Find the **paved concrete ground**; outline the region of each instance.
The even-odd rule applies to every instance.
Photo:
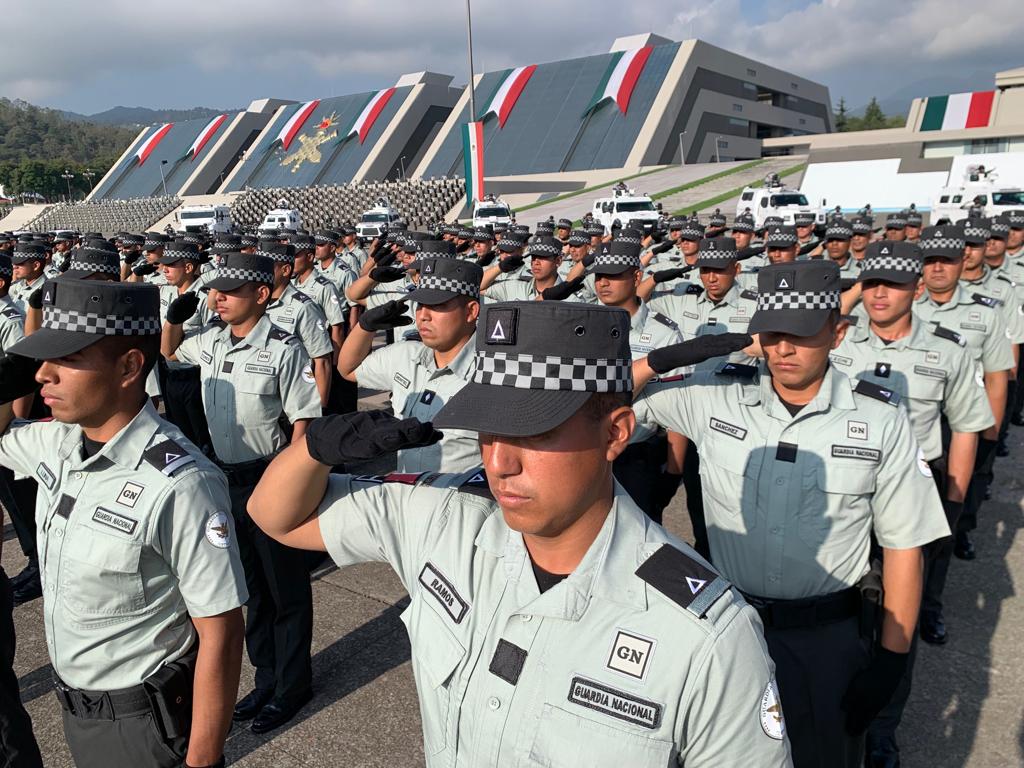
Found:
[[[951,640],[944,648],[922,646],[911,700],[900,735],[906,768],[1010,768],[1024,765],[1024,655],[1020,651],[1024,620],[1024,601],[1014,599],[1024,575],[1024,538],[1021,534],[1024,490],[1024,429],[1010,432],[1014,456],[998,461],[994,499],[984,507],[977,537],[978,559],[971,564],[954,560],[949,579],[947,618]],[[313,662],[316,697],[291,724],[271,735],[259,738],[242,728],[232,730],[226,751],[230,763],[253,768],[297,768],[307,766],[414,766],[423,764],[422,742],[406,633],[398,617],[405,604],[405,592],[387,565],[369,564],[339,570],[326,563],[314,576],[315,628]],[[16,669],[48,768],[61,768],[72,765],[62,737],[58,705],[52,696],[39,601],[15,609],[19,645]],[[24,563],[9,524],[4,530],[3,564],[10,575],[19,571]],[[690,532],[680,493],[666,515],[668,528],[687,538]],[[252,669],[243,669],[242,694],[252,685]]]

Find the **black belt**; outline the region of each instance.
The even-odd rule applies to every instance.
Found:
[[[862,604],[862,598],[859,588],[853,587],[826,596],[788,600],[779,600],[759,597],[743,593],[746,600],[758,613],[765,628],[783,629],[808,628],[830,624],[860,615]]]
[[[217,462],[231,485],[253,485],[258,483],[270,462],[270,458],[264,458],[251,461],[233,464]]]
[[[97,692],[85,691],[71,688],[55,675],[54,678],[56,694],[63,710],[80,719],[99,720],[115,720],[152,712],[151,700],[143,684],[118,691]]]

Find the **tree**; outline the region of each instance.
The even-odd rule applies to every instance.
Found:
[[[848,130],[848,120],[847,109],[845,103],[845,99],[841,96],[834,115],[835,130],[838,132],[843,132]]]
[[[877,101],[876,97],[872,97],[865,110],[862,120],[861,130],[875,130],[888,127],[886,117]]]

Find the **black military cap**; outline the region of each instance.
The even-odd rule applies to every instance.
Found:
[[[296,252],[306,251],[310,251],[314,249],[314,240],[313,236],[307,233],[298,233],[289,237],[289,243],[294,247]]]
[[[420,253],[424,243],[431,242],[435,242],[429,234],[420,232],[411,231],[400,234],[398,242],[401,244],[403,252],[409,254]],[[435,254],[438,256],[447,255],[438,250]],[[454,246],[452,245],[452,253],[454,253]]]
[[[420,273],[420,279],[416,289],[405,298],[409,300],[429,306],[440,304],[460,295],[479,300],[479,292],[483,271],[476,263],[448,257],[437,257],[425,258],[421,257],[417,260],[416,267]]]
[[[165,247],[171,239],[168,236],[162,233],[154,232],[147,232],[144,237],[143,250],[150,251]]]
[[[570,229],[571,231],[573,225],[572,221],[566,218],[560,218],[557,223],[557,228],[566,229]]]
[[[798,240],[795,227],[788,225],[774,225],[767,228],[765,238],[765,244],[766,248],[788,248],[796,245]]]
[[[332,230],[327,230],[326,229],[316,231],[313,237],[316,245],[320,245],[329,244],[336,245],[342,236],[339,232]]]
[[[4,253],[5,254],[0,254],[0,278],[6,279],[8,282],[8,288],[13,275],[13,264],[10,256]]]
[[[679,239],[684,240],[698,242],[704,238],[705,231],[705,227],[695,220],[691,219],[685,222],[681,229]]]
[[[717,237],[708,239],[703,239],[700,244],[695,266],[699,268],[704,267],[718,269],[724,269],[736,263],[736,244],[734,239],[730,237]]]
[[[873,222],[870,218],[862,216],[857,216],[850,221],[854,236],[855,235],[870,235],[873,230]]]
[[[668,223],[668,227],[670,231],[677,230],[681,230],[689,220],[684,217],[675,216],[670,218]]]
[[[116,279],[120,278],[120,259],[117,251],[110,248],[102,248],[86,245],[71,251],[68,267],[62,276],[68,278],[81,279],[97,275],[110,275]]]
[[[206,284],[208,288],[221,291],[231,291],[241,287],[247,283],[254,283],[272,285],[274,280],[274,260],[266,256],[257,254],[228,253],[222,256],[221,261],[214,278]]]
[[[128,233],[121,237],[121,242],[124,247],[143,246],[146,240],[145,235]]]
[[[235,234],[219,234],[216,239],[210,250],[215,253],[224,253],[236,251],[242,246],[242,236]]]
[[[921,250],[916,243],[883,240],[871,243],[867,246],[857,281],[880,280],[893,283],[903,284],[915,281],[920,277],[923,263]]]
[[[785,220],[781,217],[772,215],[765,218],[763,224],[763,228],[766,230],[773,227],[785,225]]]
[[[907,224],[906,213],[902,211],[890,214],[886,217],[885,228],[890,229],[901,230],[905,228]]]
[[[33,260],[37,260],[41,261],[45,260],[46,254],[48,249],[43,245],[34,243],[26,243],[18,242],[16,245],[12,255],[12,263],[19,264]]]
[[[240,248],[245,248],[258,247],[259,242],[258,238],[255,234],[243,233],[241,236]]]
[[[412,242],[414,248],[413,252],[417,253],[418,260],[442,258],[451,258],[455,256],[456,250],[454,243],[449,241],[430,239],[414,239]]]
[[[907,211],[906,216],[906,222],[907,226],[917,227],[921,227],[923,223],[923,217],[919,211],[912,205],[910,210]]]
[[[530,232],[530,228],[524,224],[514,224],[510,226],[510,230],[518,234],[529,236]]]
[[[509,228],[508,224],[501,222],[497,222],[492,225],[492,229],[495,235],[498,235],[507,231]]]
[[[589,245],[591,238],[583,229],[575,229],[571,231],[566,243],[570,246],[576,246]]]
[[[1005,214],[1011,229],[1024,229],[1024,210],[1018,210],[1011,210]]]
[[[352,236],[357,234],[357,229],[351,225],[347,225],[342,228],[342,236]]]
[[[491,227],[489,225],[477,228],[473,232],[473,240],[476,242],[491,242],[495,239],[493,231]]]
[[[578,303],[524,301],[484,305],[476,337],[476,369],[473,380],[452,397],[433,420],[436,427],[470,430],[492,435],[513,436],[539,435],[564,423],[596,392],[630,393],[633,387],[629,341],[630,317],[623,309]]]
[[[919,243],[923,259],[934,258],[940,258],[951,261],[960,261],[963,257],[963,251],[965,244],[962,230],[955,225],[928,226],[922,230]]]
[[[617,275],[632,269],[637,269],[641,268],[639,244],[627,240],[615,239],[593,257],[592,273],[596,275]]]
[[[54,242],[73,242],[76,240],[76,236],[72,233],[66,232],[60,232],[55,234],[54,238]]]
[[[635,245],[638,251],[641,249],[643,237],[642,233],[639,229],[628,227],[620,230],[614,239],[618,241]]]
[[[200,246],[206,241],[206,237],[199,233],[184,231],[175,234],[175,241]]]
[[[796,227],[813,225],[815,222],[815,216],[813,213],[805,212],[798,212],[794,214],[794,224]]]
[[[853,225],[850,222],[840,218],[834,218],[827,225],[825,234],[826,240],[836,240],[847,241],[851,239],[854,233]]]
[[[498,241],[497,246],[500,251],[510,253],[523,247],[523,244],[518,239],[508,238],[507,237]]]
[[[603,237],[605,233],[605,229],[604,226],[597,222],[592,222],[585,226],[584,230],[589,237]]]
[[[536,235],[529,243],[527,247],[527,255],[534,258],[541,258],[552,259],[560,256],[562,252],[562,243],[553,236],[545,235]]]
[[[44,283],[42,298],[42,325],[37,331],[11,347],[7,352],[37,359],[56,359],[75,353],[108,336],[130,336],[159,335],[161,328],[159,309],[159,290],[154,286],[143,283],[100,282],[79,280],[62,276]]]
[[[457,239],[464,240],[469,240],[473,239],[474,234],[473,230],[467,227],[459,228],[456,234]]]
[[[725,227],[727,222],[726,216],[719,211],[717,208],[714,213],[709,218],[709,227],[713,229],[720,229]]]
[[[198,262],[203,260],[197,245],[188,241],[180,240],[175,240],[167,245],[162,256],[158,259],[158,263],[166,265],[175,263],[184,260]]]
[[[731,228],[733,232],[742,232],[753,233],[755,229],[755,220],[748,212],[736,217]]]
[[[963,223],[962,230],[964,240],[966,245],[985,245],[991,236],[991,232],[988,219],[970,219]]]
[[[255,255],[265,256],[275,262],[285,264],[294,264],[295,248],[292,244],[283,244],[275,241],[261,240]]]
[[[748,330],[752,334],[767,332],[781,333],[804,337],[813,336],[821,330],[830,313],[840,309],[840,269],[834,262],[821,260],[768,265],[758,272],[758,286],[757,309],[751,319]]]
[[[1010,223],[1008,217],[1004,215],[1000,215],[989,220],[990,234],[991,239],[1007,240],[1009,235],[1010,227]]]

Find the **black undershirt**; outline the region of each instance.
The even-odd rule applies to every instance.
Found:
[[[780,401],[790,414],[794,418],[807,404],[797,404],[791,403],[779,397]]]
[[[232,334],[229,334],[230,342],[233,347],[236,346],[245,340],[246,337],[238,337]]]
[[[569,574],[554,574],[547,571],[538,566],[531,558],[531,563],[535,577],[540,593],[544,593],[568,577]]]
[[[83,435],[82,438],[82,453],[84,459],[88,459],[99,453],[105,445],[105,443],[92,440]]]

